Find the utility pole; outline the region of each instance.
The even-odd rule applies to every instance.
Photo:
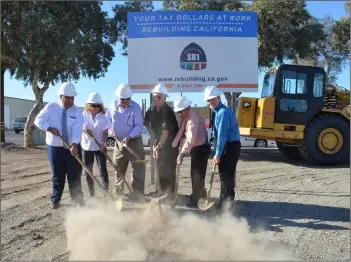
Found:
[[[4,102],[4,81],[5,69],[2,68],[1,71],[1,84],[0,101],[0,112],[1,110],[0,117],[0,126],[1,132],[0,130],[1,136],[1,142],[5,142],[5,133],[4,116],[4,111],[5,107]]]

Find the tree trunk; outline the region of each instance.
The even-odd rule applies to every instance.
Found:
[[[49,81],[46,82],[42,88],[39,88],[38,83],[38,78],[39,74],[36,70],[32,83],[32,89],[34,93],[36,101],[36,103],[33,107],[28,116],[27,121],[25,125],[24,132],[24,147],[28,148],[29,147],[34,147],[34,121],[36,117],[44,106],[43,98],[44,94],[49,87]]]
[[[1,142],[5,142],[5,133],[4,116],[4,111],[5,107],[4,102],[4,80],[5,70],[3,67],[1,70],[1,89],[0,96],[1,112],[0,121],[2,124],[0,128],[1,128]]]
[[[43,98],[41,97],[40,99],[36,101],[36,103],[33,107],[28,116],[27,122],[26,122],[24,130],[24,147],[34,147],[34,130],[35,124],[34,126],[34,121],[36,117],[44,106],[43,105]]]

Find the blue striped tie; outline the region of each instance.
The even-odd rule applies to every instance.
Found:
[[[62,118],[62,134],[63,138],[67,141],[68,144],[69,142],[69,140],[67,126],[67,118],[66,111],[67,110],[63,109]],[[67,148],[67,147],[64,142],[64,148],[68,149]]]

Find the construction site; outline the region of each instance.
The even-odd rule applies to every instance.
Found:
[[[85,209],[77,209],[70,201],[67,186],[62,199],[63,209],[54,210],[48,209],[48,199],[51,193],[51,169],[46,157],[46,149],[27,149],[13,147],[1,150],[1,178],[2,194],[1,217],[1,260],[157,260],[161,259],[188,260],[294,260],[317,261],[325,260],[342,261],[349,261],[350,257],[350,173],[348,165],[328,168],[307,166],[303,161],[292,163],[287,162],[277,149],[243,149],[237,168],[237,192],[234,216],[214,214],[212,210],[204,211],[178,206],[171,211],[168,206],[162,206],[164,214],[163,218],[159,212],[149,212],[150,204],[142,205],[126,200],[122,211],[118,211],[112,204],[106,208],[102,191],[98,190],[96,200],[87,201]],[[188,195],[192,189],[189,174],[190,162],[188,158],[183,161],[179,183],[179,194]],[[147,164],[145,195],[155,190],[150,180],[150,164]],[[217,174],[214,179],[212,197],[217,198],[219,194],[219,178]],[[209,160],[206,184],[208,184],[212,165]],[[109,165],[108,171],[113,182],[113,168]],[[87,195],[87,185],[83,183],[84,195]],[[130,167],[126,178],[130,183]]]

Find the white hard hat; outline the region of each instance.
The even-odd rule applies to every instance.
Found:
[[[133,93],[129,85],[124,83],[123,83],[119,85],[116,90],[115,93],[116,96],[122,99],[131,98],[131,97]]]
[[[75,89],[75,86],[71,83],[66,82],[62,84],[59,89],[58,94],[61,95],[65,96],[72,97],[77,95],[77,93]]]
[[[165,85],[163,84],[159,84],[155,86],[151,93],[159,93],[164,95],[168,97],[168,91]]]
[[[204,91],[204,100],[206,101],[213,98],[218,97],[221,95],[219,90],[215,87],[217,86],[208,86]]]
[[[90,94],[86,102],[86,103],[95,104],[101,104],[103,103],[102,100],[101,96],[98,93],[94,92]]]
[[[177,112],[181,111],[189,107],[192,103],[192,101],[188,100],[189,99],[184,96],[179,96],[175,99],[174,104],[174,111]]]

